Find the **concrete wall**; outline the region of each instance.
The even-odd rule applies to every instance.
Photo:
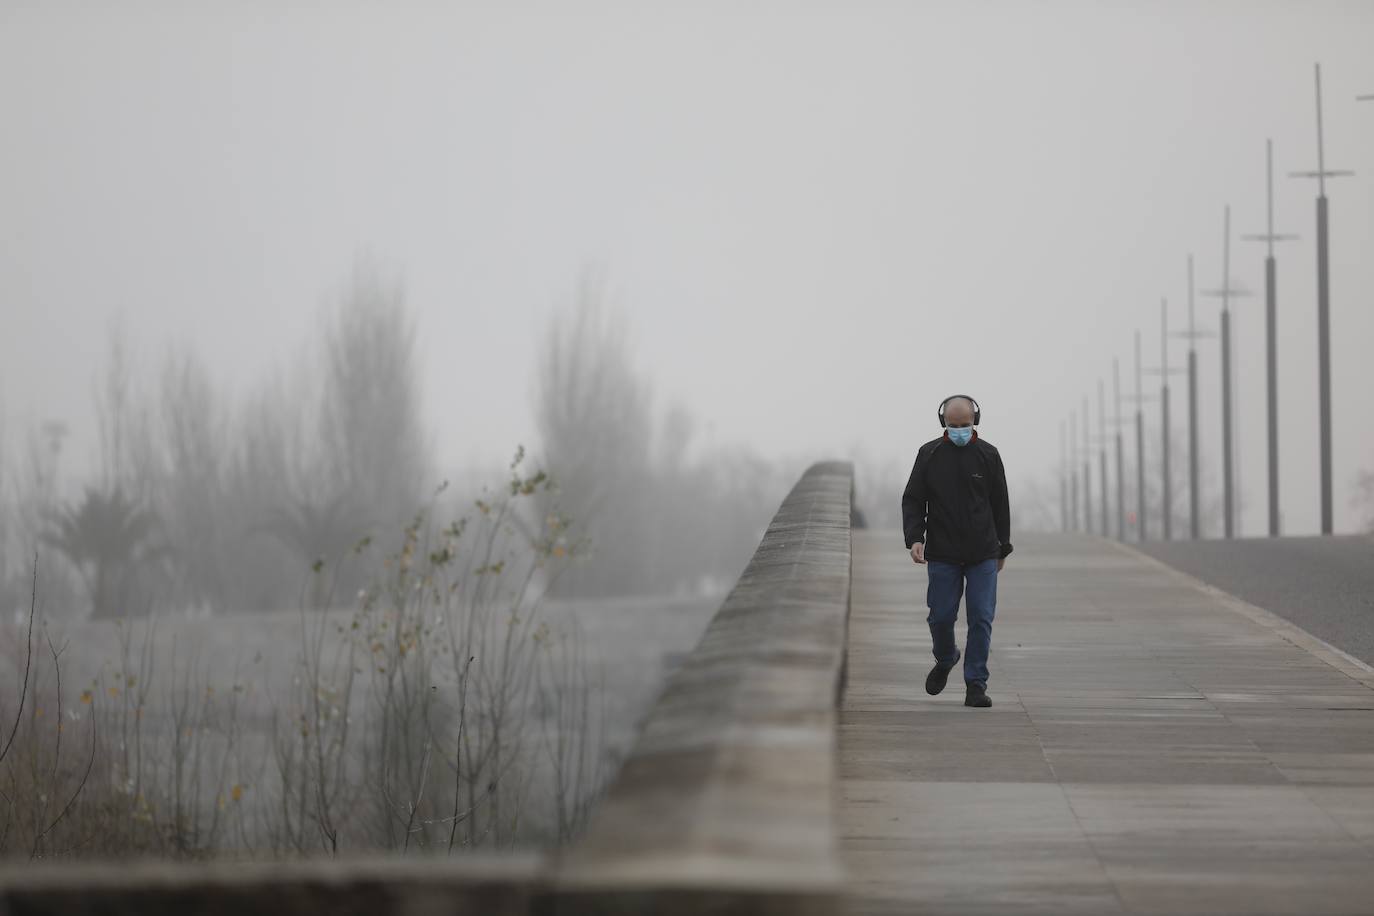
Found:
[[[92,866],[68,863],[0,870],[0,916],[37,914],[286,913],[448,914],[783,913],[838,912],[844,883],[836,845],[836,704],[843,681],[850,578],[851,465],[835,462],[812,465],[787,496],[738,582],[710,623],[698,646],[672,675],[647,720],[646,727],[579,844],[553,860],[537,856],[281,864]]]
[[[569,912],[607,912],[610,899],[661,901],[677,892],[712,893],[721,911],[757,912],[824,912],[833,907],[843,884],[834,840],[836,704],[843,671],[850,579],[850,520],[852,469],[848,464],[826,463],[810,467],[783,502],[744,573],[709,625],[696,649],[673,675],[647,721],[646,728],[581,843],[559,863],[557,885]]]

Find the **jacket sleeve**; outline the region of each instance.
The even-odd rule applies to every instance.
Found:
[[[993,456],[991,481],[992,485],[990,494],[993,519],[1000,546],[1000,557],[1004,558],[1012,552],[1013,548],[1010,538],[1010,525],[1009,496],[1004,467],[999,453],[994,452]]]
[[[905,544],[909,551],[916,542],[923,542],[926,536],[927,498],[925,480],[925,472],[929,454],[924,450],[918,452],[910,477],[902,497],[902,509]]]

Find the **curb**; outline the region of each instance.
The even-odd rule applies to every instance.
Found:
[[[1283,617],[1255,605],[1177,569],[1129,544],[1109,539],[1110,544],[1127,555],[1163,570],[1179,581],[1201,592],[1234,612],[1271,631],[1280,638],[1300,648],[1366,687],[1374,690],[1374,667],[1321,639]]]

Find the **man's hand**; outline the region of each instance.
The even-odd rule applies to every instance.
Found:
[[[911,551],[911,555],[915,564],[925,565],[927,562],[924,555],[924,542],[917,542],[912,545]]]
[[[1005,557],[998,559],[997,570],[1000,573],[1003,569],[1006,561]]]

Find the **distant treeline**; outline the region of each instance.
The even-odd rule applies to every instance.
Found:
[[[698,420],[680,404],[655,413],[649,374],[635,364],[623,317],[605,304],[598,284],[587,278],[573,307],[557,318],[546,335],[540,361],[536,414],[545,461],[558,483],[560,501],[574,524],[590,536],[589,560],[567,571],[558,582],[559,593],[582,596],[718,590],[731,586],[750,557],[771,517],[801,468],[774,464],[741,447],[713,449],[697,445]]]
[[[314,564],[347,561],[368,538],[397,536],[443,480],[499,479],[499,468],[438,468],[425,426],[415,350],[416,326],[398,285],[362,264],[294,362],[235,398],[218,388],[193,349],[172,350],[157,367],[135,366],[121,333],[114,332],[95,387],[100,465],[75,493],[58,483],[65,426],[54,421],[29,430],[23,442],[0,441],[0,610],[7,615],[27,606],[33,554],[42,553],[40,590],[51,613],[104,617],[138,616],[158,608],[214,613],[295,608]],[[555,484],[539,509],[563,513],[563,527],[580,539],[585,556],[552,585],[558,593],[586,596],[714,590],[727,586],[742,569],[788,483],[785,473],[742,448],[702,449],[695,440],[696,420],[680,406],[656,412],[648,379],[628,348],[623,324],[589,281],[543,336],[535,412],[539,442],[530,451]],[[340,596],[364,582],[368,570],[344,567],[336,572]],[[442,499],[466,506],[481,495],[454,485]]]

